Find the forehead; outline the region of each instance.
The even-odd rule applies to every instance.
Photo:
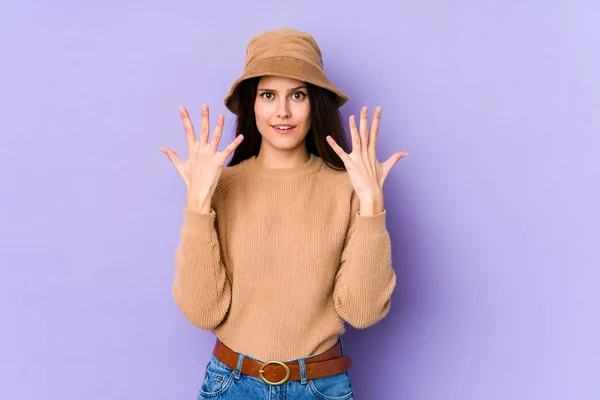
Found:
[[[258,86],[259,89],[264,88],[285,90],[287,89],[299,87],[304,85],[304,82],[297,80],[289,78],[272,76],[265,76],[260,79]]]

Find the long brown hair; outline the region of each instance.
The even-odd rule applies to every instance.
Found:
[[[342,122],[336,97],[334,93],[306,82],[311,110],[311,126],[305,141],[308,152],[321,157],[328,166],[337,170],[346,170],[343,162],[327,142],[325,138],[329,134],[348,154],[350,150],[349,142]],[[239,100],[235,136],[243,134],[244,138],[234,152],[228,166],[233,166],[259,153],[262,137],[256,125],[254,107],[260,77],[246,79],[238,86]]]

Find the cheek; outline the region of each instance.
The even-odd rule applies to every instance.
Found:
[[[305,125],[310,123],[310,113],[311,115],[310,104],[307,102],[293,102],[290,106],[293,118],[296,122]]]
[[[261,135],[271,135],[270,124],[272,113],[269,109],[269,107],[262,104],[255,104],[254,110],[255,112],[255,122],[258,129]]]
[[[301,111],[301,118],[303,122],[306,126],[310,126],[311,121],[311,117],[310,106],[308,105],[304,107],[303,107]]]
[[[255,117],[257,125],[260,126],[264,124],[268,119],[268,117],[265,108],[259,105],[255,105],[254,111],[255,113]]]

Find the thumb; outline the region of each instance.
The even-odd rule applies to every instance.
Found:
[[[399,152],[394,154],[390,157],[382,164],[382,169],[385,177],[387,175],[393,166],[402,158],[406,157],[410,153],[406,152]]]
[[[184,178],[183,171],[183,162],[176,152],[171,149],[162,147],[161,146],[160,151],[167,155],[167,156],[175,167],[177,171],[180,175],[183,179]]]

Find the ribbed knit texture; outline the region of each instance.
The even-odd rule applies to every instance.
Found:
[[[345,330],[344,321],[357,328],[367,328],[383,318],[389,312],[391,295],[396,285],[396,276],[391,266],[391,246],[386,224],[386,212],[371,216],[360,216],[359,202],[346,171],[331,170],[318,156],[312,155],[305,165],[284,169],[270,169],[259,166],[254,156],[235,166],[223,169],[213,200],[211,214],[200,214],[185,207],[179,245],[175,253],[176,272],[172,290],[178,306],[189,321],[200,329],[211,330],[227,347],[262,360],[288,360],[320,353],[333,346]]]

